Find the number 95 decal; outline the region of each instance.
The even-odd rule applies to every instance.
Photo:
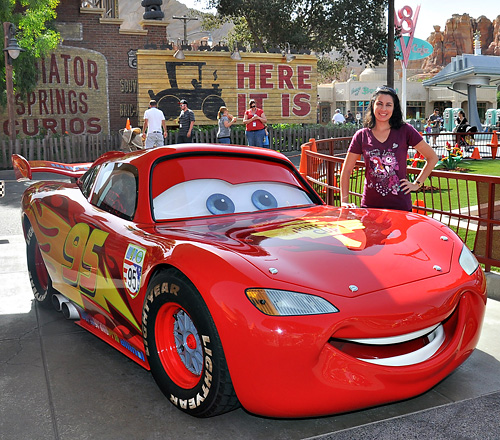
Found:
[[[137,245],[129,244],[127,250],[123,263],[123,277],[124,285],[133,299],[138,294],[141,283],[142,272],[143,264],[146,253],[145,249]]]

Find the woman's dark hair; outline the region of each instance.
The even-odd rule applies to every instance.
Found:
[[[369,110],[366,115],[364,122],[364,126],[370,128],[374,128],[376,123],[373,107],[375,102],[377,98],[380,94],[384,94],[388,95],[392,97],[394,106],[392,115],[389,121],[390,127],[396,129],[400,128],[401,126],[405,124],[403,117],[400,103],[399,98],[396,92],[393,88],[386,86],[381,86],[376,89],[375,92],[370,101]]]

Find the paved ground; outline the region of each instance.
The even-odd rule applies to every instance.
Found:
[[[10,185],[10,196],[0,200],[0,371],[0,440],[74,440],[171,439],[180,440],[215,439],[247,440],[350,439],[467,439],[500,440],[500,345],[498,341],[500,325],[500,302],[489,299],[481,338],[477,349],[467,361],[450,376],[425,394],[402,402],[336,416],[299,420],[282,420],[257,417],[240,409],[212,419],[201,420],[190,417],[175,409],[160,392],[149,373],[103,342],[52,310],[45,310],[34,304],[26,269],[24,241],[17,223],[19,215],[18,199],[23,186]],[[487,280],[493,294],[497,295],[500,288],[497,277]],[[5,172],[0,172],[0,179],[5,178]]]

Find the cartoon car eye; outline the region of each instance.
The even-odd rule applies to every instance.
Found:
[[[266,210],[289,206],[299,206],[311,204],[311,200],[304,191],[295,186],[278,182],[246,182],[239,184],[234,184],[218,179],[195,179],[174,185],[156,196],[153,201],[153,207],[155,218],[159,220],[239,213]]]
[[[235,206],[232,200],[227,196],[220,193],[216,193],[211,195],[207,198],[206,205],[207,209],[214,215],[226,214],[235,212]]]
[[[278,205],[276,198],[269,192],[265,190],[261,190],[254,191],[251,197],[252,202],[255,207],[260,210],[276,208]]]

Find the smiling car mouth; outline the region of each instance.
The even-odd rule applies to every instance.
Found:
[[[446,338],[444,328],[442,322],[430,327],[411,333],[389,337],[379,338],[347,339],[342,339],[332,338],[329,342],[334,348],[361,361],[382,366],[393,366],[397,367],[413,365],[426,361],[434,355],[442,346]]]

